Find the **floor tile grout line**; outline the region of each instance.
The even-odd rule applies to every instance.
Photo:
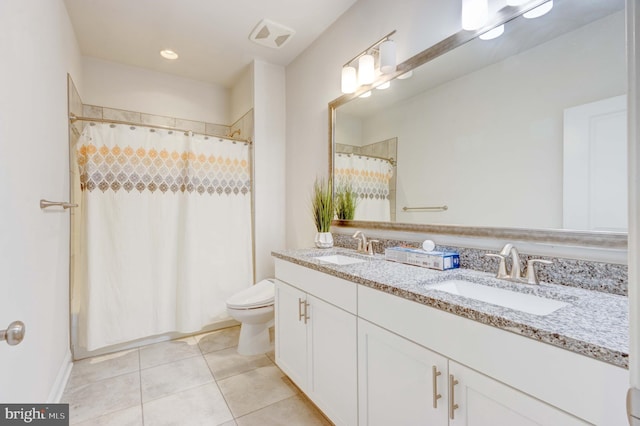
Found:
[[[210,366],[205,357],[205,354],[201,354],[209,370],[214,382],[220,393],[226,405],[228,410],[232,417],[232,419],[237,425],[237,422],[235,422],[236,418],[229,405],[229,403],[224,393],[219,384],[217,379],[216,379],[212,370]]]
[[[140,370],[148,370],[157,367],[164,366],[171,363],[197,357],[197,356],[202,354],[194,354],[182,358],[178,358],[167,362],[162,362],[161,364],[157,364],[143,368],[141,361],[140,364]]]

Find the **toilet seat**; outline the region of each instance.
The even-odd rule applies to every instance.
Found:
[[[262,307],[269,306],[274,304],[275,288],[273,280],[266,279],[230,297],[226,302],[227,307],[231,309],[254,309]]]

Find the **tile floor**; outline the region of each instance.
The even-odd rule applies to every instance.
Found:
[[[188,425],[259,426],[282,425],[331,425],[274,364],[274,352],[256,356],[242,356],[235,351],[240,327],[232,327],[214,332],[87,359],[76,362],[61,402],[70,403],[70,424],[86,426],[115,425],[119,426]]]

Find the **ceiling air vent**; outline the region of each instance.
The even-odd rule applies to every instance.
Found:
[[[272,48],[278,49],[285,45],[293,35],[295,31],[280,24],[274,22],[267,19],[261,20],[252,32],[249,37],[250,40],[258,44]]]

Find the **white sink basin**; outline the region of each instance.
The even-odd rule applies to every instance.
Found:
[[[320,261],[338,265],[347,265],[361,263],[367,261],[362,259],[341,255],[337,255],[332,255],[315,257],[315,259]]]
[[[451,280],[429,286],[430,289],[434,289],[480,301],[536,315],[544,316],[550,314],[563,307],[568,305],[567,303],[534,295],[521,293],[500,288],[491,287],[462,280]]]

